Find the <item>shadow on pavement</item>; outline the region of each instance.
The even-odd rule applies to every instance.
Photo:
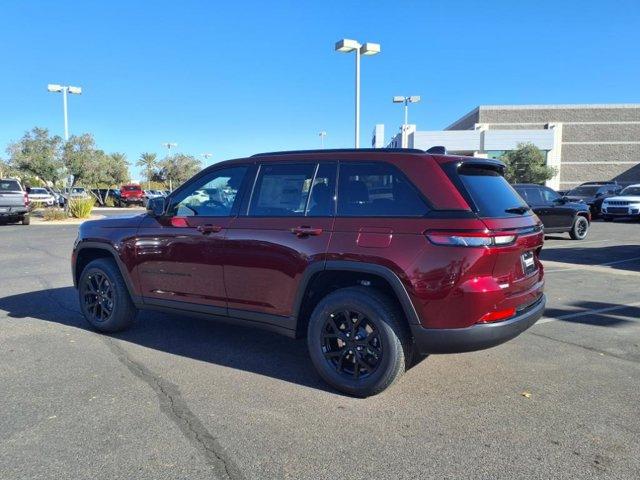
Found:
[[[318,376],[307,353],[306,342],[292,339],[273,333],[247,327],[235,326],[193,317],[149,311],[140,311],[136,322],[131,329],[111,336],[125,341],[172,354],[243,370],[334,393]],[[93,331],[80,312],[77,299],[77,292],[72,286],[18,294],[0,298],[0,309],[8,312],[10,318],[32,318]]]
[[[603,302],[581,301],[572,304],[566,308],[546,308],[544,315],[546,317],[555,318],[564,322],[607,327],[625,324],[638,323],[627,318],[640,319],[640,307],[627,305]],[[589,314],[589,311],[611,309],[595,313]],[[561,318],[562,316],[575,314],[577,315],[567,318]],[[586,313],[583,315],[578,315],[582,310]]]

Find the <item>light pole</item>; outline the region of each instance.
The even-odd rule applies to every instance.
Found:
[[[171,149],[178,146],[178,144],[174,142],[166,142],[161,144],[168,150],[169,153],[167,154],[170,155],[170,153]],[[170,177],[169,180],[169,190],[172,191],[172,181]]]
[[[76,94],[80,95],[82,92],[82,88],[73,86],[66,86],[55,84],[48,84],[47,89],[50,92],[58,93],[62,92],[63,96],[64,123],[64,135],[65,141],[68,141],[69,136],[68,127],[68,118],[67,97],[67,93],[72,94]]]
[[[335,44],[335,51],[346,53],[354,51],[356,59],[355,86],[355,148],[359,148],[360,130],[360,55],[371,56],[380,53],[380,44],[372,43],[367,43],[361,44],[354,40],[346,39],[342,39]]]
[[[326,131],[321,131],[317,134],[320,136],[321,144],[321,149],[324,149],[324,137],[326,137],[327,133]]]
[[[206,168],[208,161],[208,159],[212,157],[214,155],[211,153],[203,153],[199,155],[204,158],[205,166]]]
[[[404,103],[404,119],[403,128],[406,128],[406,125],[408,125],[408,103],[417,103],[421,100],[421,96],[393,96],[393,103]]]

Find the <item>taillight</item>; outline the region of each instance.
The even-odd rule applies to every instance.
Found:
[[[431,231],[426,234],[427,238],[433,243],[437,245],[459,246],[466,247],[481,247],[504,246],[512,244],[516,241],[517,235],[510,233],[485,231],[473,232],[463,231],[459,232],[441,231]]]
[[[509,309],[499,310],[493,311],[486,314],[479,320],[479,323],[489,323],[498,321],[505,320],[515,315],[517,309],[513,308],[507,308]]]
[[[29,206],[30,202],[28,195],[26,192],[23,192],[23,196],[24,206],[27,207]]]

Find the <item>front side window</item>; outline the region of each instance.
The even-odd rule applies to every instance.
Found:
[[[287,164],[261,165],[251,200],[249,211],[249,216],[304,216],[313,177],[316,168],[316,164]]]
[[[355,163],[342,163],[340,167],[339,178],[338,215],[347,216],[404,216],[417,217],[424,216],[428,211],[428,207],[415,188],[398,169],[388,164],[378,163],[359,164]]]
[[[172,200],[169,214],[180,216],[197,216],[220,217],[230,216],[237,198],[237,194],[247,170],[247,166],[239,166],[219,170],[207,175],[177,194]]]

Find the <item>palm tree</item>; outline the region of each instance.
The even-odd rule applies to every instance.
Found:
[[[153,153],[146,152],[141,154],[140,159],[138,160],[136,165],[145,168],[148,182],[148,189],[150,189],[150,182],[153,174],[153,170],[157,167],[157,154]]]

